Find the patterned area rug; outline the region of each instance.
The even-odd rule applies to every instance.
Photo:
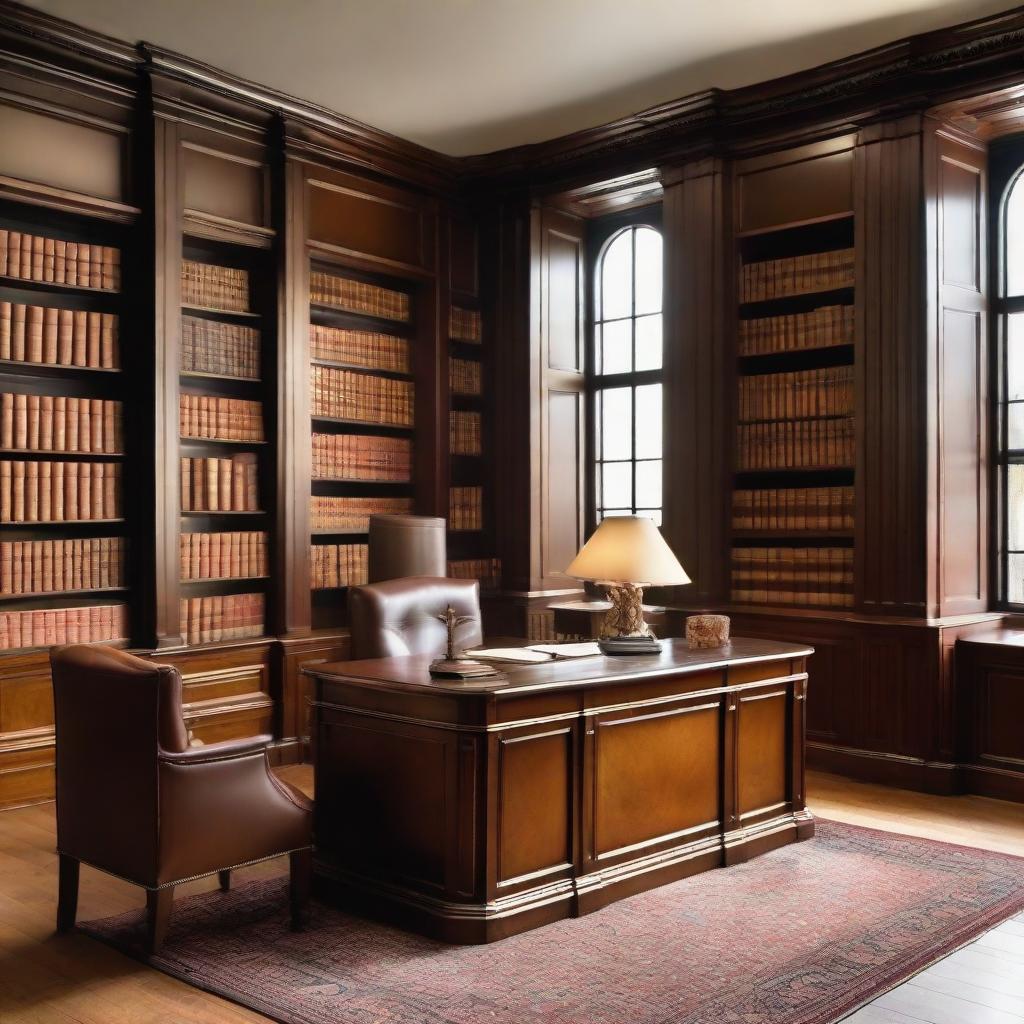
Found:
[[[309,930],[297,935],[288,930],[284,879],[257,882],[226,893],[201,894],[176,904],[167,944],[151,966],[288,1024],[598,1024],[819,1024],[834,1021],[1024,907],[1024,860],[820,820],[816,837],[727,869],[711,871],[616,903],[592,915],[551,925],[486,946],[450,946],[367,921],[326,906],[314,905]],[[139,957],[142,911],[83,925],[85,931]]]

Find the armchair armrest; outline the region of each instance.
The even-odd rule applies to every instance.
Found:
[[[267,746],[273,739],[272,735],[265,734],[257,736],[225,741],[194,747],[178,752],[161,751],[158,759],[163,763],[186,766],[234,759],[264,752]]]

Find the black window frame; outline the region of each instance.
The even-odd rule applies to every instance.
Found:
[[[589,223],[587,243],[587,271],[590,283],[586,322],[587,328],[586,337],[585,370],[587,443],[583,448],[586,460],[586,522],[588,535],[596,529],[598,509],[602,507],[597,490],[597,470],[600,452],[597,408],[599,391],[628,386],[634,389],[631,429],[635,438],[635,387],[659,383],[662,387],[662,420],[665,414],[666,378],[664,343],[665,282],[664,277],[664,237],[661,205],[657,204],[594,220]],[[625,230],[647,227],[659,232],[663,242],[662,273],[662,364],[658,369],[611,374],[597,373],[596,351],[601,295],[600,276],[603,257],[614,238]],[[632,462],[633,484],[631,509],[636,512],[636,454],[634,446]],[[665,453],[663,448],[661,457],[662,467],[662,500],[659,510],[664,521],[664,501]],[[631,319],[635,321],[635,281]]]

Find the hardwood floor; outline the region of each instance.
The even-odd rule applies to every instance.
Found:
[[[145,967],[80,934],[55,935],[56,881],[53,804],[0,812],[0,1024],[235,1024],[266,1019]],[[848,1018],[856,1024],[1019,1024],[1024,1021],[1024,916],[1003,925]],[[1024,855],[1024,807],[977,797],[933,797],[847,781],[833,776],[810,773],[809,805],[816,814],[854,823]],[[108,916],[143,904],[142,890],[83,866],[79,906],[80,920]],[[285,872],[285,859],[238,871],[239,880]],[[282,776],[309,791],[312,771],[304,765],[281,769]],[[217,886],[216,877],[180,887],[185,892],[205,891]]]

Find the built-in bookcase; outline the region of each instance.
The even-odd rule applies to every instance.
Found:
[[[738,237],[737,415],[736,458],[732,516],[732,601],[773,606],[848,608],[853,604],[855,485],[854,293],[855,274],[853,213],[846,213],[746,232]]]
[[[367,582],[367,527],[372,514],[414,512],[414,453],[416,400],[414,374],[418,311],[415,286],[401,279],[361,273],[316,256],[310,266],[310,388],[312,463],[310,500],[312,616],[313,628],[337,627],[346,617],[347,588]]]
[[[131,252],[131,228],[126,224],[6,202],[0,206],[0,650],[22,651],[75,641],[130,641],[133,631],[131,608],[131,536],[135,510],[124,483],[130,472],[130,411],[125,404],[125,362],[131,363],[131,339],[124,337],[122,266]]]
[[[491,496],[488,492],[488,460],[493,454],[487,450],[488,433],[485,418],[489,402],[486,386],[483,315],[476,297],[456,293],[449,312],[449,434],[450,479],[448,519],[449,576],[479,579],[483,591],[500,587],[500,564],[493,554]]]
[[[274,595],[269,584],[274,539],[275,421],[273,374],[276,366],[273,268],[269,249],[185,236],[182,250],[179,418],[181,521],[180,537],[181,629],[186,645],[212,643],[264,636]]]

